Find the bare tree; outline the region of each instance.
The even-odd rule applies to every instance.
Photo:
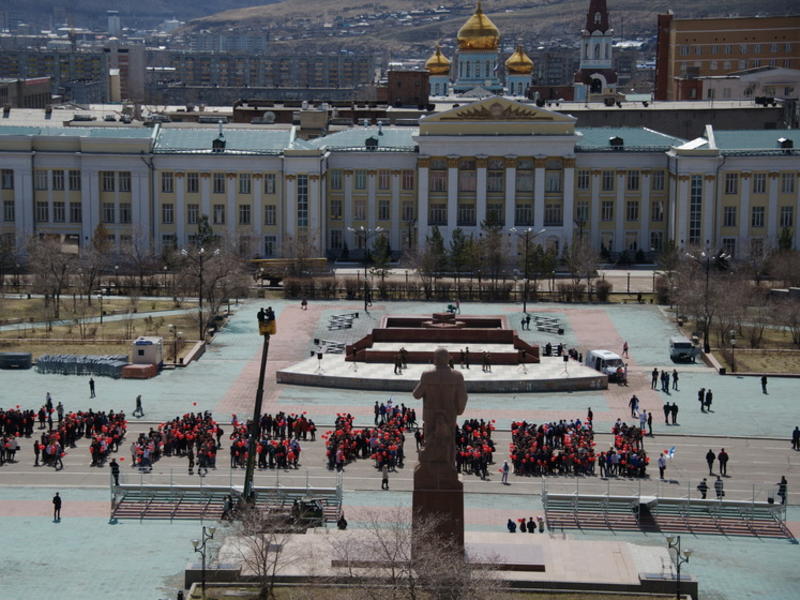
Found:
[[[597,252],[593,249],[589,243],[583,240],[576,240],[565,252],[565,259],[567,268],[572,276],[575,285],[580,284],[581,280],[585,278],[589,301],[592,297],[591,279],[596,276],[599,259]]]
[[[63,252],[60,240],[48,237],[40,238],[33,237],[30,241],[28,246],[30,271],[34,274],[34,287],[44,292],[46,299],[46,306],[48,298],[52,298],[53,305],[52,316],[57,320],[60,316],[60,296],[68,284],[69,276],[74,267],[76,256]]]
[[[800,285],[800,252],[793,250],[783,250],[773,254],[770,260],[769,271],[772,277],[782,282],[785,287]]]
[[[778,317],[780,325],[784,326],[789,331],[794,345],[800,347],[800,301],[796,298],[788,298],[780,302],[775,313]]]
[[[305,230],[300,230],[296,235],[287,237],[284,246],[284,253],[286,257],[292,259],[287,275],[294,277],[305,277],[309,269],[308,263],[310,258],[317,258],[320,256],[319,241],[316,235]]]
[[[129,242],[126,243],[122,249],[122,254],[125,258],[127,267],[131,270],[138,280],[138,287],[141,289],[145,287],[144,280],[146,276],[155,272],[158,267],[158,259],[152,251],[149,240],[146,233],[138,230],[131,237]]]

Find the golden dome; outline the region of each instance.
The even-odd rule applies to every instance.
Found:
[[[530,57],[526,54],[521,46],[517,46],[515,52],[505,61],[505,65],[509,73],[514,74],[529,74],[532,72],[534,64]]]
[[[460,29],[457,34],[460,50],[483,49],[497,49],[499,44],[499,31],[492,21],[483,13],[480,0],[479,0],[475,12]]]
[[[441,53],[440,47],[437,43],[434,53],[425,61],[425,67],[429,72],[430,74],[435,75],[449,74],[451,61]]]

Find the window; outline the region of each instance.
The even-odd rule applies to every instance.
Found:
[[[132,219],[130,218],[132,217],[131,204],[129,203],[121,203],[119,207],[119,222],[122,224],[130,224]]]
[[[161,205],[161,218],[162,224],[174,224],[174,205],[171,203],[166,203]]]
[[[761,238],[750,238],[750,255],[756,257],[765,255],[764,248],[764,240]]]
[[[251,209],[250,205],[244,204],[239,205],[239,225],[251,225]]]
[[[249,173],[240,173],[238,178],[239,184],[239,194],[245,195],[249,195],[251,192],[251,177]]]
[[[353,204],[353,220],[360,221],[366,220],[366,202],[363,200],[356,200]]]
[[[131,193],[131,173],[127,171],[123,171],[118,173],[119,179],[119,191],[123,193]]]
[[[626,221],[639,221],[639,201],[626,201]]]
[[[53,222],[58,223],[65,223],[65,202],[53,202]]]
[[[732,257],[736,256],[736,238],[722,238],[722,247],[724,251]]]
[[[606,200],[602,201],[601,208],[601,220],[605,222],[613,221],[614,215],[614,202]]]
[[[663,191],[665,188],[665,175],[664,171],[655,171],[652,173],[651,184],[651,191]]]
[[[35,190],[39,191],[48,190],[48,174],[46,170],[35,170],[34,185]]]
[[[308,175],[298,175],[297,178],[297,227],[307,227],[308,225],[309,202],[308,189]]]
[[[82,206],[80,202],[70,202],[70,223],[80,223],[82,220]]]
[[[545,193],[558,193],[562,191],[562,172],[559,170],[545,170]]]
[[[116,219],[115,214],[115,207],[114,203],[107,202],[103,204],[103,223],[111,224],[115,223]]]
[[[726,173],[725,178],[725,194],[734,195],[738,193],[738,173]]]
[[[174,177],[172,172],[161,172],[161,189],[162,193],[174,193]]]
[[[487,204],[487,215],[486,219],[489,224],[499,226],[505,226],[505,221],[504,208],[502,204],[496,203]]]
[[[585,224],[589,222],[589,201],[579,201],[576,206],[576,221],[580,224]]]
[[[404,222],[410,222],[415,220],[415,206],[413,202],[404,202],[402,206],[402,218]]]
[[[15,202],[12,200],[6,200],[3,204],[3,217],[5,222],[9,223],[15,221]]]
[[[516,172],[516,192],[528,193],[533,192],[534,186],[534,176],[532,168],[532,161],[524,160],[520,160]]]
[[[389,170],[378,170],[378,189],[382,190],[386,190],[390,189],[391,181],[391,174]]]
[[[186,174],[186,193],[199,193],[199,174],[195,172],[191,172]]]
[[[101,179],[102,192],[115,192],[115,172],[111,171],[103,171],[100,173]]]
[[[0,185],[2,189],[7,190],[14,190],[14,171],[10,169],[3,169],[0,173]]]
[[[755,173],[753,176],[753,186],[752,190],[754,194],[762,194],[766,192],[766,173]]]
[[[614,172],[612,171],[606,170],[602,172],[602,178],[601,187],[602,191],[614,191]]]
[[[264,241],[264,257],[273,257],[275,253],[275,249],[277,244],[277,240],[276,236],[265,236]]]
[[[177,249],[177,236],[174,234],[162,234],[162,249]]]
[[[723,209],[723,227],[736,227],[736,223],[737,207],[733,206],[725,206]]]
[[[264,206],[265,210],[265,225],[272,226],[276,225],[276,205],[272,204],[268,204]]]
[[[366,189],[367,185],[367,174],[366,170],[359,169],[355,171],[355,178],[354,185],[355,189],[360,190]]]
[[[785,228],[793,227],[793,206],[782,206],[780,213],[780,227]]]
[[[214,204],[213,207],[213,224],[225,224],[225,205],[221,204]]]
[[[658,252],[663,249],[663,245],[664,233],[660,231],[650,231],[650,246],[652,250]]]
[[[60,170],[55,170],[51,172],[52,176],[52,190],[57,191],[64,191],[65,187],[64,171]]]
[[[475,206],[472,204],[459,204],[457,210],[457,226],[475,226],[476,222],[476,215]]]
[[[684,45],[680,45],[682,46],[679,46],[679,52],[680,56],[688,56],[689,54],[689,47]]]
[[[517,204],[515,207],[515,220],[514,224],[517,226],[529,226],[533,225],[533,210],[531,204]]]
[[[651,221],[656,222],[662,222],[664,219],[664,206],[662,201],[658,200],[651,201]]]
[[[633,171],[627,171],[627,191],[638,191],[640,183],[640,173],[637,169]]]
[[[429,225],[443,226],[447,225],[447,204],[431,204],[430,206]]]
[[[477,188],[476,177],[476,164],[474,160],[464,160],[459,163],[458,182],[458,189],[462,192],[475,192]]]
[[[590,170],[579,170],[577,178],[577,190],[589,190],[590,186]]]
[[[332,249],[339,250],[343,248],[343,234],[342,230],[330,230],[330,248]]]
[[[491,159],[488,161],[487,182],[487,192],[503,192],[505,188],[505,167],[503,159]]]
[[[544,220],[544,226],[560,226],[563,224],[562,209],[562,205],[560,204],[551,203],[545,205]]]
[[[380,200],[378,203],[378,219],[386,221],[390,219],[390,200]]]
[[[429,190],[432,192],[447,192],[447,171],[443,170],[431,170],[429,174]]]
[[[731,54],[732,50],[732,46],[729,44],[724,46],[724,54],[728,55]]]
[[[40,201],[36,203],[36,221],[40,223],[44,223],[49,221],[49,214],[48,203],[45,201]]]
[[[690,182],[689,211],[688,234],[688,242],[695,245],[701,243],[702,209],[702,203],[703,179],[702,175],[692,175]]]
[[[268,173],[264,175],[264,194],[275,194],[276,188],[276,178],[274,173]]]
[[[794,173],[781,173],[781,189],[782,193],[794,193],[795,189],[795,177]]]
[[[718,69],[718,65],[717,61],[711,61],[709,65],[709,69],[712,71],[716,71]]]
[[[329,172],[330,188],[334,190],[342,190],[342,172],[338,169],[334,169]]]
[[[186,205],[187,211],[187,224],[198,224],[199,220],[199,204],[194,203],[190,203]]]
[[[764,227],[764,218],[765,208],[762,206],[752,206],[751,223],[751,227],[756,228],[760,228]]]
[[[225,194],[225,173],[213,173],[213,193],[218,194]]]
[[[401,188],[406,191],[414,189],[415,179],[415,174],[413,170],[403,170],[401,177]]]

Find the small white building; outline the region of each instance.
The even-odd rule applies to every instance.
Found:
[[[800,93],[800,70],[780,67],[763,66],[719,76],[709,76],[701,77],[703,89],[702,98],[707,99],[730,100],[752,100],[757,97],[782,98],[797,98]]]
[[[155,336],[139,336],[133,343],[130,362],[134,364],[151,364],[161,368],[163,361],[163,338]]]

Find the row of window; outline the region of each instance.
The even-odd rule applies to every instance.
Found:
[[[765,225],[765,220],[766,208],[762,206],[753,206],[751,209],[751,216],[750,223],[752,228],[763,228]],[[779,226],[782,228],[794,226],[794,207],[790,206],[781,206],[779,214]],[[723,227],[737,227],[737,206],[725,206],[723,209]]]
[[[757,58],[749,60],[749,67],[754,68],[765,66],[775,67],[782,66],[785,68],[791,68],[792,59],[774,59],[762,60]],[[686,74],[690,66],[700,69],[706,61],[696,60],[694,61],[686,61],[679,63],[679,69],[682,74]],[[732,70],[732,61],[723,61],[721,70],[727,72]],[[733,62],[738,64],[738,69],[743,70],[748,67],[748,60],[739,60]],[[709,70],[714,71],[718,69],[719,64],[716,60],[707,61],[709,65]],[[749,95],[745,90],[745,95]]]
[[[49,170],[37,169],[34,174],[34,188],[38,191],[45,191],[49,190],[58,191],[81,191],[81,172],[78,170]],[[14,185],[14,178],[12,170],[3,170],[2,178],[3,180],[3,189],[13,189]],[[130,175],[128,172],[128,184],[130,187]]]
[[[764,194],[767,190],[767,173],[755,173],[751,175],[752,185],[752,193],[757,194]],[[738,194],[739,188],[739,173],[726,173],[725,178],[725,194],[731,195]],[[794,173],[781,173],[781,193],[794,193],[795,189],[795,181],[796,177]]]
[[[601,191],[608,192],[615,190],[617,177],[615,171],[611,170],[603,170],[600,174],[600,187]],[[628,191],[639,191],[641,175],[639,170],[629,170],[625,172],[625,189]],[[653,171],[650,177],[650,187],[651,191],[663,191],[665,188],[665,175],[664,171]],[[586,191],[590,189],[591,183],[589,170],[579,170],[577,178],[576,186],[578,190]]]
[[[403,191],[410,191],[414,189],[415,183],[415,174],[414,170],[409,169],[400,171],[400,186]],[[356,169],[353,174],[353,187],[357,190],[366,190],[368,183],[368,171],[363,169]],[[382,169],[377,171],[377,190],[385,190],[391,189],[391,170]],[[339,169],[333,169],[328,172],[330,185],[330,189],[335,190],[343,190],[343,172]]]
[[[238,193],[242,195],[250,195],[253,189],[252,180],[252,175],[249,173],[239,173],[237,177],[238,189]],[[191,194],[200,192],[200,174],[196,172],[190,172],[185,174],[186,193]],[[175,193],[175,182],[176,174],[173,172],[161,172],[161,193]],[[226,173],[217,172],[212,174],[212,193],[217,194],[226,194]],[[263,177],[264,184],[263,193],[269,195],[275,194],[276,190],[276,177],[274,173],[266,173]]]
[[[719,54],[721,49],[723,55],[730,55],[737,51],[740,55],[745,55],[749,52],[753,54],[759,54],[767,50],[772,53],[791,53],[792,49],[792,45],[789,41],[785,43],[772,43],[768,45],[760,43],[746,44],[748,43],[716,45],[705,45],[710,55],[715,56]],[[679,45],[679,56],[687,56],[691,55],[700,56],[704,54],[704,45]]]
[[[60,202],[52,202],[52,222],[50,216],[50,205],[45,201],[40,201],[35,203],[35,219],[37,223],[44,223],[48,222],[61,223],[66,223],[67,209],[69,210],[69,223],[81,223],[82,219],[82,204],[79,202],[72,202],[68,203]],[[14,213],[14,202],[4,202],[4,216],[6,221],[13,221]],[[129,211],[131,205],[127,205]]]

